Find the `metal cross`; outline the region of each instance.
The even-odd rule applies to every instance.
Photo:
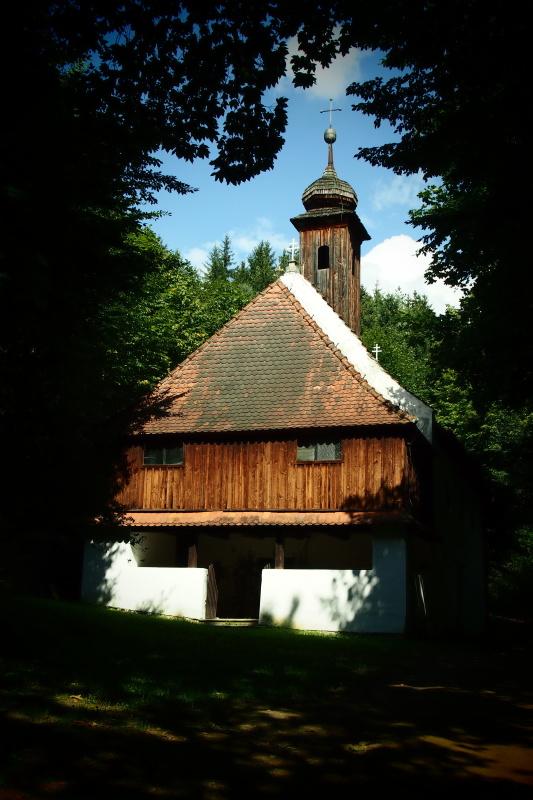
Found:
[[[379,354],[381,351],[381,350],[380,346],[376,343],[372,351],[376,360],[379,361]]]
[[[343,109],[339,108],[333,109],[332,104],[333,102],[331,98],[330,100],[330,105],[329,112],[330,116],[329,125],[330,129],[332,126],[332,115],[333,111],[340,111]],[[321,110],[320,113],[328,113],[328,110]]]
[[[295,252],[298,248],[298,244],[296,242],[293,237],[292,243],[289,246],[289,250],[291,254],[291,260],[294,261],[295,259]]]

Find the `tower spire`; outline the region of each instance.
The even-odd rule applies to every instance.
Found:
[[[340,111],[343,109],[339,108],[333,109],[332,104],[334,100],[330,99],[329,118],[329,126],[324,135],[324,139],[328,146],[328,164],[326,170],[330,170],[334,171],[333,154],[333,144],[336,140],[336,132],[332,125],[332,115],[333,111]],[[321,110],[320,113],[328,113],[328,110]]]
[[[356,213],[357,197],[354,190],[347,182],[340,179],[334,169],[332,146],[336,139],[336,133],[332,126],[332,113],[341,109],[334,109],[330,99],[330,108],[320,113],[330,113],[329,126],[324,135],[328,148],[328,164],[322,176],[307,187],[301,196],[306,211],[290,220],[299,233],[299,271],[317,290],[334,310],[355,333],[359,333],[360,257],[361,243],[370,238]]]

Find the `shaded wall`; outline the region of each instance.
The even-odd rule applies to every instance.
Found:
[[[277,625],[306,630],[387,633],[404,633],[406,617],[406,563],[404,539],[385,533],[377,533],[373,540],[373,569],[363,570],[336,569],[292,570],[263,570],[261,593],[260,623]]]
[[[126,542],[86,544],[84,563],[81,598],[83,602],[124,609],[199,619],[204,619],[206,615],[207,583],[207,569],[198,568],[154,567],[139,566],[131,545]]]

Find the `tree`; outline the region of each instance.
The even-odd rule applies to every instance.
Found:
[[[130,193],[147,197],[163,185],[179,190],[179,182],[158,173],[159,162],[152,154],[162,148],[188,160],[209,156],[208,144],[214,145],[213,165],[216,177],[238,183],[269,167],[283,143],[282,132],[286,123],[286,100],[280,99],[267,108],[262,101],[264,91],[274,85],[285,72],[286,38],[297,31],[297,22],[269,16],[271,4],[263,3],[246,8],[239,3],[221,3],[216,9],[209,3],[182,4],[163,0],[85,3],[80,0],[47,0],[10,5],[10,35],[3,48],[4,68],[15,62],[21,66],[5,85],[5,104],[12,111],[11,130],[22,135],[23,142],[6,132],[17,152],[29,151],[34,139],[32,120],[39,119],[39,131],[52,144],[50,125],[77,119],[88,143],[98,144],[102,167],[109,166],[117,177],[125,169],[132,180],[127,187]],[[53,101],[54,86],[69,78],[61,105]],[[58,127],[59,143],[69,148],[69,134]]]
[[[412,296],[398,290],[394,293],[384,294],[377,286],[372,294],[361,288],[361,339],[370,353],[377,343],[381,349],[379,356],[381,365],[406,388],[427,402],[431,402],[430,393],[433,380],[439,373],[436,355],[438,322],[437,316],[430,306],[426,297],[414,292]]]
[[[427,303],[427,299],[416,294],[409,296],[399,290],[392,294],[383,294],[377,287],[372,294],[362,290],[361,305],[361,337],[369,351],[377,341],[381,348],[379,356],[382,366],[408,389],[414,392],[433,407],[437,423],[455,434],[469,455],[479,474],[491,594],[500,613],[531,614],[533,603],[531,592],[533,533],[531,522],[533,510],[533,493],[531,489],[531,463],[533,456],[533,415],[530,402],[513,411],[498,400],[480,408],[475,387],[451,367],[457,339],[465,322],[464,313],[450,308],[445,315],[437,317]]]
[[[361,98],[353,108],[374,117],[378,126],[385,120],[402,136],[399,142],[359,150],[358,156],[401,174],[421,173],[429,181],[436,181],[421,193],[422,207],[411,213],[411,221],[422,229],[424,247],[433,257],[427,276],[430,281],[442,276],[449,285],[469,286],[471,292],[463,307],[469,322],[462,339],[462,374],[476,389],[477,401],[488,405],[497,397],[517,407],[532,394],[533,371],[526,356],[532,336],[533,303],[530,293],[515,290],[527,277],[522,265],[527,264],[527,212],[525,203],[513,201],[520,191],[521,173],[528,156],[529,132],[523,113],[523,87],[515,77],[528,71],[527,31],[519,14],[512,13],[500,2],[489,7],[481,0],[454,0],[448,3],[413,2],[407,7],[388,4],[389,12],[371,32],[365,20],[358,19],[357,30],[343,29],[344,47],[353,44],[385,50],[383,64],[394,72],[389,80],[378,79],[350,85],[348,92]],[[495,360],[506,363],[506,381],[502,381],[493,367]],[[495,53],[498,57],[497,77],[493,78]],[[377,15],[379,7],[367,13]]]
[[[18,280],[16,274],[4,278],[1,363],[2,385],[0,425],[2,442],[9,457],[2,484],[9,500],[0,510],[0,537],[4,553],[2,580],[35,591],[49,587],[55,574],[63,584],[76,583],[76,563],[65,564],[64,555],[74,556],[80,536],[97,516],[112,517],[117,509],[113,499],[122,466],[122,438],[152,413],[146,394],[152,383],[169,369],[169,355],[163,343],[165,331],[151,326],[157,305],[153,291],[156,275],[168,268],[168,260],[152,234],[135,232],[120,237],[115,232],[116,221],[109,222],[113,237],[104,238],[107,222],[96,215],[92,222],[93,235],[100,234],[97,244],[99,261],[89,265],[86,259],[96,251],[90,239],[84,243],[86,250],[55,254],[56,262],[42,267],[43,275],[30,271],[28,262]],[[25,309],[10,309],[7,303],[18,295],[25,300]],[[65,258],[76,260],[71,274],[61,271]],[[40,282],[23,285],[30,275]],[[79,223],[75,229],[79,236],[84,229]],[[25,508],[24,519],[20,520],[19,508]],[[109,275],[102,275],[107,264]]]
[[[250,271],[245,261],[241,259],[241,261],[235,269],[233,273],[233,281],[237,284],[246,285],[251,287],[250,280]]]
[[[204,265],[205,271],[204,275],[206,281],[226,280],[228,279],[228,275],[224,267],[222,260],[219,246],[215,244],[209,254],[207,263]]]
[[[248,259],[250,282],[255,292],[260,292],[276,279],[276,259],[275,254],[269,242],[262,240],[253,250]]]
[[[284,249],[280,256],[278,258],[278,263],[277,272],[282,275],[286,270],[290,261],[293,260],[292,255],[288,250]],[[299,251],[297,248],[294,253],[294,260],[297,265],[299,265]]]
[[[233,271],[234,255],[231,249],[231,242],[227,234],[224,238],[221,246],[216,244],[210,252],[207,263],[205,265],[205,281],[210,283],[229,280]]]

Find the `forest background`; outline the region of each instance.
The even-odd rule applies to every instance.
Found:
[[[234,263],[228,238],[211,253],[202,278],[177,252],[168,251],[150,230],[146,205],[162,187],[185,195],[194,189],[161,172],[157,153],[163,150],[188,160],[209,158],[215,179],[237,184],[270,167],[282,145],[288,110],[284,98],[263,106],[262,95],[289,71],[296,86],[311,86],[316,68],[354,47],[381,51],[392,76],[346,87],[358,110],[392,126],[400,141],[359,151],[358,157],[405,175],[421,173],[427,184],[411,217],[432,260],[427,277],[468,289],[460,307],[438,317],[420,295],[362,293],[362,339],[369,349],[379,342],[381,363],[400,383],[434,406],[439,423],[455,432],[477,465],[481,478],[492,592],[501,611],[531,617],[533,560],[531,468],[533,436],[530,359],[532,302],[526,287],[526,204],[520,199],[527,138],[519,74],[527,74],[525,27],[507,4],[466,0],[430,3],[416,0],[406,8],[392,1],[315,3],[312,9],[277,2],[196,4],[127,0],[121,3],[31,0],[8,6],[9,39],[2,53],[6,123],[3,129],[2,192],[4,208],[0,276],[0,431],[5,455],[0,530],[4,557],[1,577],[5,584],[41,592],[73,593],[74,571],[70,568],[91,520],[117,518],[113,498],[123,438],[151,412],[149,389],[174,365],[229,319],[282,269],[288,254],[275,255],[268,242],[261,242],[245,263]],[[300,49],[289,61],[287,41],[296,36]]]

